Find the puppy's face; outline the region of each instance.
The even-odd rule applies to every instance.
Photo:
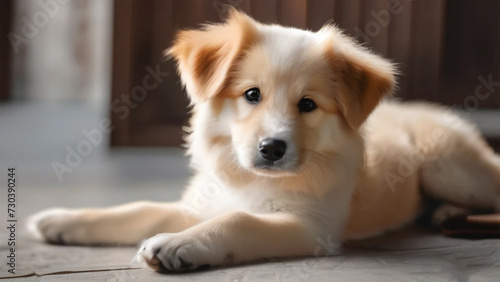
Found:
[[[312,156],[320,157],[320,153],[334,150],[333,142],[342,130],[337,108],[331,92],[335,85],[323,47],[315,43],[313,34],[305,33],[297,34],[296,30],[270,27],[266,30],[267,34],[249,48],[235,65],[230,88],[228,90],[233,97],[226,103],[232,113],[228,119],[230,123],[232,144],[239,162],[244,167],[260,174],[278,176],[282,174],[297,173]]]
[[[198,121],[193,124],[193,131],[202,131],[206,143],[225,148],[220,153],[219,158],[227,162],[236,162],[247,171],[264,176],[277,177],[287,175],[296,175],[313,168],[314,164],[330,162],[332,155],[338,154],[347,140],[346,136],[355,132],[384,94],[390,93],[393,85],[393,70],[389,63],[363,50],[333,27],[326,27],[316,33],[277,26],[262,25],[243,14],[233,11],[228,21],[222,25],[208,27],[200,31],[183,31],[178,36],[176,42],[169,52],[178,62],[182,79],[194,104]]]

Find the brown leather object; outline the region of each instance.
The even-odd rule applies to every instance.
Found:
[[[442,233],[447,236],[465,238],[477,239],[496,238],[500,238],[500,214],[486,214],[482,215],[461,215],[450,218],[444,221],[441,227]]]

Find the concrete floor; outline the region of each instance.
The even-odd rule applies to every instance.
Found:
[[[189,176],[188,162],[181,149],[149,148],[107,149],[107,139],[99,145],[71,172],[63,175],[63,180],[59,181],[52,168],[53,161],[64,163],[67,146],[74,147],[85,138],[81,131],[94,129],[104,112],[95,107],[69,104],[0,104],[0,191],[0,278],[16,281],[178,281],[354,281],[362,280],[373,281],[497,281],[500,276],[500,240],[470,240],[446,238],[437,233],[413,226],[370,240],[349,244],[338,250],[338,254],[327,258],[301,258],[293,260],[279,260],[270,259],[266,262],[227,268],[212,269],[193,273],[161,275],[146,269],[133,268],[129,263],[136,251],[135,247],[71,247],[40,244],[29,239],[23,227],[17,230],[16,276],[7,272],[6,256],[8,252],[7,237],[6,199],[5,194],[7,167],[14,166],[17,170],[17,217],[21,226],[25,217],[41,209],[56,206],[76,207],[93,206],[108,206],[138,200],[154,200],[167,201],[177,199]]]

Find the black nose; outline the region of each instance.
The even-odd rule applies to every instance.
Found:
[[[281,159],[284,155],[286,151],[286,144],[283,140],[267,138],[267,139],[262,140],[259,144],[259,151],[264,158],[268,160],[275,161]]]

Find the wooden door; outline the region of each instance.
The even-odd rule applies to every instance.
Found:
[[[11,53],[11,44],[8,39],[8,35],[11,31],[11,25],[13,9],[13,0],[2,0],[0,3],[0,34],[3,38],[0,41],[0,101],[8,99],[10,91],[10,85],[11,65],[10,61]]]

